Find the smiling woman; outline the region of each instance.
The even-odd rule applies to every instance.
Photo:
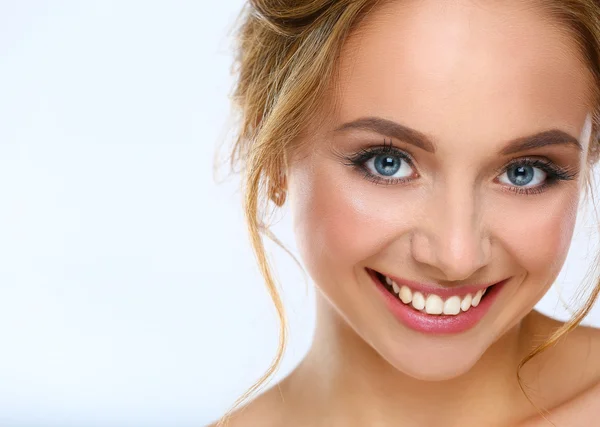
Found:
[[[600,119],[600,4],[591,0],[550,1],[408,0],[252,0],[245,7],[238,35],[235,104],[241,114],[241,128],[231,156],[232,166],[241,165],[245,180],[245,212],[256,257],[282,323],[279,351],[271,368],[217,424],[235,426],[433,426],[592,426],[600,415],[600,331],[579,325],[600,292],[599,280],[590,285],[590,295],[570,322],[562,323],[533,310],[560,273],[570,246],[581,196],[593,194],[590,177],[598,159]],[[289,201],[300,255],[317,289],[317,323],[313,343],[304,360],[282,381],[237,409],[277,369],[286,343],[284,310],[265,253],[261,233],[276,240],[269,230],[269,214]],[[534,400],[524,388],[535,388]]]

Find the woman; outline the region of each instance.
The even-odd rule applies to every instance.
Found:
[[[234,99],[242,114],[241,129],[231,160],[244,166],[247,221],[258,262],[282,322],[285,317],[261,240],[270,208],[290,203],[300,256],[317,288],[317,325],[312,347],[300,365],[280,382],[220,421],[232,426],[596,426],[600,417],[600,331],[578,325],[599,293],[598,279],[590,283],[589,295],[572,321],[564,324],[533,310],[559,274],[571,243],[580,197],[589,193],[591,168],[597,160],[600,95],[600,4],[592,0],[496,1],[253,0],[246,9],[239,34],[237,84]],[[255,386],[262,385],[279,362],[286,336],[282,331],[280,350],[273,366]]]

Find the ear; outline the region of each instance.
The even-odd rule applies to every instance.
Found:
[[[287,196],[287,184],[285,174],[279,179],[279,185],[273,184],[271,186],[269,194],[270,199],[279,207],[283,206],[286,200]]]
[[[287,163],[284,155],[278,163],[279,163],[277,176],[272,180],[269,189],[269,196],[270,200],[274,202],[279,208],[285,203],[287,196],[287,177],[286,172],[287,168],[285,167]]]

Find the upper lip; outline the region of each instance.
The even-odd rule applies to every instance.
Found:
[[[504,279],[497,281],[485,283],[475,284],[459,285],[450,287],[446,287],[436,284],[425,284],[401,278],[379,270],[373,270],[388,277],[392,280],[399,286],[405,285],[413,291],[418,291],[426,295],[429,294],[435,294],[443,298],[447,298],[453,296],[464,296],[470,293],[473,295],[479,291],[500,283],[509,279]]]

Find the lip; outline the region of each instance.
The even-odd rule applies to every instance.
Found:
[[[404,304],[397,296],[393,295],[379,280],[374,270],[367,268],[366,270],[376,286],[386,305],[393,315],[402,323],[409,328],[416,331],[429,334],[456,334],[468,331],[477,325],[490,309],[505,285],[511,279],[508,278],[494,284],[488,285],[477,285],[474,289],[479,290],[491,285],[477,307],[472,307],[466,312],[461,311],[458,315],[430,315],[415,309],[410,305]],[[439,288],[434,288],[433,293],[443,296]],[[451,290],[447,296],[457,295],[456,290]],[[418,285],[412,289],[420,290]],[[468,287],[463,287],[461,291],[469,289]],[[431,287],[426,287],[420,289],[431,289]]]

